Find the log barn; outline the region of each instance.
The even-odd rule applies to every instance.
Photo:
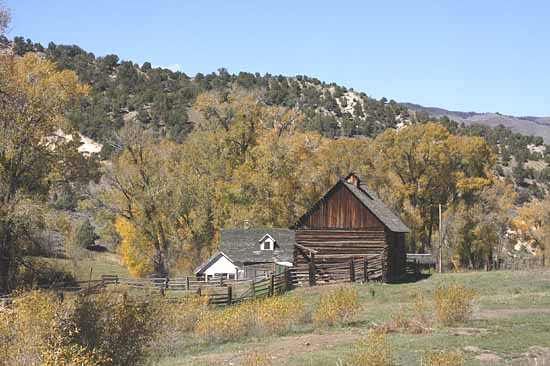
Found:
[[[328,265],[345,262],[355,258],[363,258],[373,255],[381,259],[380,265],[383,281],[390,281],[399,277],[405,273],[406,258],[405,239],[405,234],[411,232],[396,214],[391,211],[362,181],[361,176],[352,173],[346,177],[341,179],[307,212],[302,216],[294,226],[296,243],[294,253],[294,266],[300,266],[309,265],[313,260],[316,265]]]

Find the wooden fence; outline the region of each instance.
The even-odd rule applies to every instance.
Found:
[[[373,254],[357,259],[349,259],[348,261],[337,264],[326,264],[310,262],[307,266],[303,266],[293,267],[288,270],[291,276],[290,282],[295,286],[314,286],[326,284],[348,282],[357,282],[355,281],[367,282],[377,280],[383,280],[383,276],[386,272],[384,267],[385,263],[382,259],[382,256]]]
[[[253,279],[228,280],[220,277],[213,281],[200,281],[193,277],[171,278],[156,278],[140,279],[121,277],[114,275],[103,275],[100,280],[94,280],[53,284],[49,286],[42,286],[41,288],[59,292],[61,294],[66,292],[86,295],[103,292],[109,287],[125,287],[136,295],[140,294],[146,296],[154,292],[160,293],[172,301],[180,301],[190,296],[199,295],[208,297],[210,303],[214,305],[228,305],[248,300],[268,297],[286,292],[297,286],[313,286],[336,283],[383,280],[384,262],[381,255],[369,255],[365,257],[338,264],[319,264],[311,263],[307,266],[287,268],[284,272]],[[0,301],[0,305],[9,303],[9,297],[2,297]]]
[[[488,269],[507,270],[529,270],[544,269],[546,266],[546,262],[545,257],[541,256],[533,256],[529,257],[508,257],[494,262],[493,267]]]

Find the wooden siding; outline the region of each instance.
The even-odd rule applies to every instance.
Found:
[[[305,229],[343,229],[384,230],[384,226],[373,213],[369,210],[354,196],[352,192],[343,185],[340,185],[334,192],[323,200],[316,209],[308,216],[303,224],[300,228]]]
[[[296,230],[296,243],[318,252],[314,255],[316,264],[332,264],[346,262],[353,258],[362,258],[367,255],[372,254],[384,254],[387,250],[385,230],[373,230],[369,231],[361,230]],[[308,254],[298,249],[295,252],[295,266],[305,265],[309,261]]]

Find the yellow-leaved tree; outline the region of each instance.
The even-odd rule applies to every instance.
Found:
[[[76,74],[71,71],[58,71],[52,62],[33,54],[28,54],[23,57],[0,55],[0,254],[0,290],[10,290],[15,284],[17,263],[25,260],[25,248],[32,243],[30,235],[41,223],[40,207],[46,199],[48,190],[60,182],[86,180],[92,176],[96,166],[94,159],[85,157],[78,153],[79,139],[66,139],[65,134],[77,135],[63,116],[68,107],[88,92],[88,88],[78,82]]]
[[[437,221],[437,204],[453,205],[473,197],[491,183],[488,174],[494,163],[494,158],[491,150],[485,140],[477,137],[461,136],[452,136],[443,125],[435,123],[426,123],[407,126],[399,130],[388,129],[374,140],[371,166],[373,170],[379,170],[378,176],[386,176],[386,182],[391,184],[399,202],[410,209],[409,216],[417,215],[422,224],[412,236],[420,239],[420,251],[424,252],[427,248],[431,248],[434,228]]]

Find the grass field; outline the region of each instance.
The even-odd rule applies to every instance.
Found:
[[[79,260],[52,258],[43,258],[41,260],[54,264],[58,267],[72,273],[75,277],[77,281],[85,281],[90,279],[90,272],[93,279],[100,279],[102,274],[109,274],[117,275],[121,277],[130,277],[129,273],[126,267],[121,264],[120,256],[108,252],[100,253],[88,251],[82,251]]]
[[[342,356],[351,349],[352,345],[364,336],[369,327],[389,322],[394,314],[400,310],[410,308],[414,293],[421,293],[430,298],[439,284],[456,281],[476,290],[477,298],[473,319],[451,327],[434,326],[427,332],[415,334],[404,331],[393,331],[389,334],[396,365],[421,365],[422,354],[428,350],[452,349],[461,351],[464,355],[466,365],[550,365],[550,271],[516,272],[501,271],[497,272],[474,272],[455,274],[435,274],[421,281],[401,284],[354,284],[360,293],[363,310],[350,326],[320,330],[309,324],[303,325],[293,333],[280,337],[248,338],[239,342],[211,345],[195,340],[189,340],[182,349],[179,356],[161,360],[161,366],[192,365],[240,365],[245,363],[246,355],[253,350],[267,355],[273,365],[289,366],[294,365],[337,365]],[[320,295],[333,286],[321,286],[313,288],[303,288],[293,291],[305,299],[308,309],[313,310],[318,303]]]

